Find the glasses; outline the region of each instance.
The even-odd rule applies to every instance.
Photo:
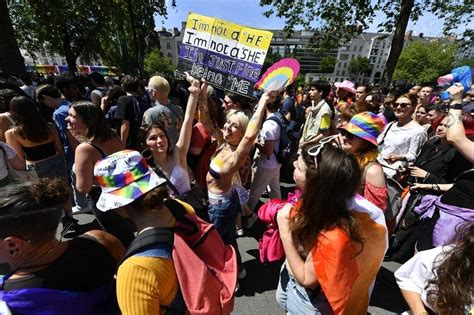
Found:
[[[394,108],[398,108],[399,107],[403,109],[403,108],[407,108],[405,107],[412,105],[409,103],[394,103]]]
[[[351,133],[344,129],[341,129],[340,132],[342,136],[349,140],[352,140],[355,136]]]
[[[324,138],[320,140],[320,142],[314,146],[308,149],[308,153],[309,155],[314,157],[316,161],[318,163],[317,159],[324,145],[328,144],[332,144],[334,142],[341,149],[341,145],[338,140],[339,139],[339,135],[333,135]]]
[[[234,103],[233,102],[232,100],[230,101],[228,101],[224,99],[220,98],[220,101],[226,105]]]

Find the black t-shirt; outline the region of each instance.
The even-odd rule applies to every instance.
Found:
[[[138,149],[139,147],[138,135],[141,121],[139,122],[137,121],[138,115],[136,102],[133,96],[126,96],[122,96],[118,99],[117,103],[117,107],[115,113],[115,118],[121,121],[126,119],[130,125],[129,134],[125,145],[127,149]],[[116,131],[120,134],[120,128]]]
[[[41,270],[34,272],[32,275],[16,279],[8,279],[4,284],[4,291],[18,290],[29,288],[42,288],[46,289],[85,292],[98,288],[110,283],[113,280],[117,265],[116,260],[105,247],[96,241],[86,236],[82,236],[74,239],[69,242],[69,246],[62,256],[47,267]]]

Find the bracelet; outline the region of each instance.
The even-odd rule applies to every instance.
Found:
[[[426,178],[430,176],[430,174],[431,173],[427,172],[424,178]]]
[[[458,110],[462,110],[462,105],[463,104],[457,103],[453,105],[453,109]]]

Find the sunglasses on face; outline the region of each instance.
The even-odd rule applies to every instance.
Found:
[[[352,140],[355,136],[346,130],[345,129],[341,129],[340,132],[342,136],[349,140]]]
[[[226,105],[231,104],[234,102],[232,101],[228,101],[224,99],[220,99],[220,101]]]
[[[396,102],[398,103],[394,103],[394,108],[398,108],[399,107],[403,109],[403,108],[407,108],[405,107],[412,105],[409,103],[400,103]]]
[[[318,163],[317,159],[324,145],[329,144],[336,144],[337,147],[341,148],[341,145],[338,140],[339,140],[339,135],[333,135],[324,138],[320,140],[320,142],[314,146],[308,149],[308,153],[309,155],[314,157],[316,161]]]

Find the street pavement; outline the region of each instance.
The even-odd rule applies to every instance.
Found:
[[[235,305],[233,314],[241,315],[254,314],[282,314],[286,313],[277,305],[275,298],[276,289],[278,284],[281,263],[262,264],[259,258],[258,241],[261,237],[265,229],[263,223],[257,222],[250,230],[246,231],[246,236],[238,238],[238,244],[244,266],[247,271],[247,276],[244,280],[240,281],[240,288],[236,296]],[[369,310],[369,314],[379,315],[392,314],[399,314],[407,310],[407,306],[404,301],[396,284],[392,273],[401,265],[393,262],[384,262],[382,267],[377,277],[370,304]],[[79,224],[86,229],[100,228],[91,214],[76,214],[75,217],[79,220]],[[287,192],[293,189],[292,185],[282,183],[282,192],[285,197]],[[267,201],[263,197],[261,201]]]

